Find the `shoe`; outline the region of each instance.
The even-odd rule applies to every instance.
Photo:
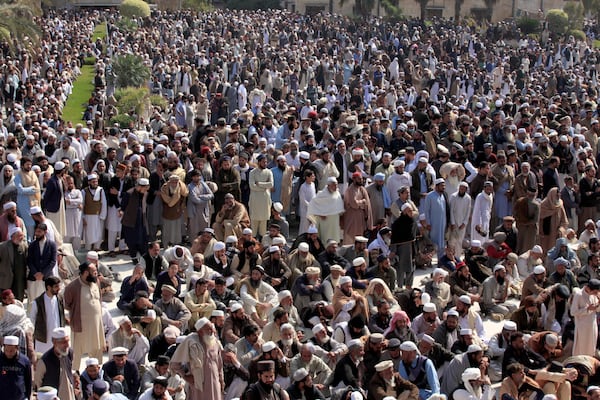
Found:
[[[495,321],[497,321],[499,322],[504,320],[504,315],[499,313],[490,313],[490,318]]]

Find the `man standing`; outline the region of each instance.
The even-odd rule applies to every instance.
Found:
[[[49,350],[52,346],[51,334],[55,328],[64,327],[66,322],[64,312],[64,301],[58,296],[61,280],[55,276],[50,276],[45,279],[45,292],[34,300],[31,304],[29,316],[31,321],[35,328],[34,332],[35,346],[35,350],[39,353],[44,353]]]
[[[337,178],[331,177],[328,179],[326,188],[318,192],[316,196],[312,198],[308,205],[307,215],[313,220],[318,229],[319,237],[325,240],[333,239],[337,242],[340,238],[340,215],[345,212],[344,202],[338,188]],[[347,243],[352,243],[353,239]],[[362,231],[359,235],[363,235]]]
[[[9,239],[0,244],[0,289],[11,289],[17,299],[23,302],[25,291],[28,246],[23,231],[17,227],[11,227],[8,233]]]
[[[146,194],[149,188],[149,180],[145,178],[139,178],[135,187],[130,189],[123,193],[120,208],[121,224],[122,226],[121,235],[128,247],[133,266],[138,264],[138,254],[143,255],[147,242],[145,210],[146,206],[145,200],[147,196]]]
[[[14,336],[4,336],[3,341],[4,347],[2,352],[0,352],[0,387],[2,388],[3,396],[8,399],[21,400],[30,400],[32,389],[32,371],[31,364],[28,358],[19,352],[19,338]]]
[[[163,204],[163,213],[162,211],[163,222],[162,243],[164,247],[181,243],[182,235],[182,219],[185,209],[185,199],[188,195],[188,189],[177,174],[171,174],[169,178],[168,182],[163,185],[160,190],[161,197]]]
[[[344,243],[348,244],[353,242],[355,236],[362,235],[366,230],[371,228],[373,224],[371,204],[368,192],[364,187],[363,178],[361,172],[354,172],[352,175],[352,182],[345,193],[344,200],[344,207],[346,211],[344,218]],[[327,240],[332,239],[336,240],[336,238],[322,237]]]
[[[43,203],[46,210],[47,216],[52,221],[59,232],[65,232],[66,226],[65,197],[65,184],[63,179],[66,169],[66,165],[61,161],[57,161],[54,166],[54,173],[47,183],[46,182],[43,198]]]
[[[514,215],[518,232],[516,253],[521,254],[530,249],[539,242],[537,236],[539,231],[538,227],[539,223],[540,203],[536,200],[537,188],[533,187],[529,187],[527,190],[527,196],[517,200],[514,207]]]
[[[43,222],[35,227],[35,235],[36,239],[30,245],[27,258],[28,272],[27,291],[29,299],[35,299],[45,291],[44,280],[52,275],[53,270],[56,264],[57,248],[54,242],[46,238],[48,227]]]
[[[368,193],[371,207],[371,221],[377,221],[385,218],[390,214],[391,200],[388,190],[385,184],[386,175],[382,172],[379,172],[373,178],[374,182],[368,186],[366,189]]]
[[[103,238],[104,228],[104,224],[107,214],[107,200],[103,188],[99,186],[98,176],[95,174],[87,175],[88,187],[82,190],[83,200],[83,237],[85,244],[86,250],[100,250],[101,245]]]
[[[221,355],[222,346],[215,336],[215,329],[213,325],[208,319],[203,317],[197,321],[194,327],[196,332],[189,335],[177,348],[172,358],[170,366],[174,372],[182,376],[188,384],[187,400],[222,400],[224,387],[223,368],[223,361]]]
[[[600,280],[596,279],[591,279],[582,289],[576,288],[574,291],[570,311],[574,318],[575,326],[575,330],[573,350],[573,355],[585,355],[594,356],[596,353],[596,344],[598,336],[598,327],[596,319],[597,312],[600,302],[598,298],[598,294],[600,290]]]
[[[115,247],[117,236],[121,231],[122,228],[119,213],[123,193],[130,189],[133,185],[133,183],[127,175],[128,166],[124,164],[119,164],[116,169],[116,174],[111,178],[107,201],[108,201],[108,208],[106,222],[106,226],[108,233],[108,249],[111,255],[115,255]],[[118,246],[119,250],[124,250],[124,241],[120,238]]]
[[[252,217],[251,222],[251,229],[257,236],[261,236],[267,233],[267,221],[269,220],[271,207],[271,198],[270,191],[274,186],[273,175],[272,171],[266,168],[268,161],[266,155],[262,154],[257,157],[257,167],[250,172],[249,181],[251,192],[249,202],[249,212]]]
[[[214,194],[208,185],[202,180],[200,171],[194,170],[190,172],[190,174],[192,181],[188,186],[188,191],[189,195],[187,201],[188,219],[188,237],[192,240],[194,239],[203,232],[205,228],[210,227],[211,209],[212,200],[214,199]]]
[[[17,204],[11,201],[3,205],[3,209],[4,213],[0,217],[0,242],[10,239],[8,233],[11,227],[20,227],[26,235],[26,231],[25,225],[22,218],[17,216]]]
[[[96,265],[85,262],[79,266],[80,275],[79,279],[75,279],[65,288],[64,295],[65,308],[70,312],[70,326],[73,333],[74,353],[73,359],[74,365],[79,366],[81,362],[82,355],[87,353],[90,357],[101,359],[105,343],[104,329],[102,319],[102,308],[100,298],[100,291],[97,282],[97,278],[98,274]]]
[[[490,221],[492,213],[493,201],[493,192],[494,190],[492,181],[486,181],[483,185],[483,191],[476,196],[473,209],[471,224],[471,240],[478,240],[482,243],[486,243],[488,241],[490,229]]]
[[[284,208],[282,212],[285,216],[290,210],[292,189],[293,172],[293,168],[287,165],[285,156],[279,155],[276,160],[276,166],[271,169],[274,185],[271,194],[271,199],[273,203],[280,202]]]
[[[38,389],[44,386],[49,386],[57,389],[60,400],[75,400],[73,375],[72,371],[73,367],[73,352],[69,344],[69,336],[65,328],[55,328],[52,332],[52,339],[53,347],[50,349],[38,360],[35,371],[34,384]]]
[[[428,193],[421,204],[422,211],[425,215],[427,227],[429,231],[430,238],[437,247],[437,254],[438,260],[444,255],[445,243],[445,235],[450,209],[445,192],[445,179],[439,178],[434,181],[435,186],[433,191]]]
[[[31,159],[27,157],[21,157],[21,167],[15,178],[15,185],[17,188],[17,199],[18,213],[25,223],[28,233],[32,238],[35,224],[32,217],[29,212],[30,208],[40,204],[41,197],[41,193],[39,180],[36,174],[32,169],[33,164]]]
[[[454,249],[455,256],[459,258],[462,257],[463,251],[463,244],[462,246],[466,231],[466,227],[468,223],[471,211],[472,201],[471,197],[467,192],[470,186],[465,182],[461,182],[457,192],[452,194],[449,201],[450,209],[450,232],[448,245]]]

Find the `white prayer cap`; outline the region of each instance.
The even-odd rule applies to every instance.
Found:
[[[201,318],[197,321],[196,322],[194,326],[197,331],[203,328],[206,324],[210,322],[206,317],[202,317],[204,318]]]
[[[288,297],[292,297],[291,291],[288,290],[284,290],[278,293],[278,300],[280,301]]]
[[[444,276],[448,274],[448,272],[442,268],[435,268],[432,274],[433,276],[440,275],[438,274],[444,275]]]
[[[299,251],[304,252],[308,252],[309,250],[309,245],[307,243],[303,242],[301,242],[298,246]]]
[[[462,181],[461,183],[460,181],[459,187],[464,187],[468,189],[469,188],[469,184],[466,182]]]
[[[119,320],[119,324],[120,326],[128,322],[131,322],[130,318],[128,316],[124,316]]]
[[[322,331],[326,329],[325,328],[322,323],[319,323],[314,326],[313,326],[312,330],[313,334],[315,334],[316,336],[317,333]]]
[[[535,245],[531,250],[531,252],[537,253],[539,254],[543,254],[543,250],[540,245]]]
[[[358,155],[363,156],[364,154],[364,150],[359,148],[357,148],[352,150],[352,155],[355,156],[353,155]]]
[[[355,236],[354,241],[355,239],[355,242],[363,243],[367,243],[368,241],[368,239],[366,237],[362,236]]]
[[[309,374],[309,373],[305,368],[301,368],[297,370],[296,370],[293,375],[293,379],[295,382],[299,382],[305,379]]]
[[[506,268],[501,264],[496,264],[498,265],[494,266],[493,271],[494,273],[500,270],[502,270],[506,271]]]
[[[66,328],[61,327],[59,328],[55,328],[52,332],[52,336],[51,334],[52,339],[64,339],[68,337],[70,337]]]
[[[546,270],[543,265],[539,265],[534,268],[533,272],[535,275],[539,275],[545,273],[546,271]]]
[[[225,243],[218,241],[218,243],[217,241],[213,247],[213,250],[216,251],[224,250],[225,248]]]
[[[432,346],[435,342],[435,339],[429,335],[425,334],[424,334],[421,339],[421,341],[426,341],[424,342],[431,344]]]
[[[353,262],[353,266],[357,267],[362,265],[366,263],[366,260],[362,257],[356,257],[358,258],[354,258]]]
[[[337,178],[336,178],[332,176],[333,177],[328,177],[327,180],[327,184],[338,183]]]
[[[472,335],[472,330],[468,328],[465,328],[461,329],[460,332],[459,332],[461,336],[465,336]]]
[[[283,206],[280,202],[276,202],[272,204],[274,211],[281,212],[283,210]]]
[[[308,234],[314,234],[318,233],[318,232],[317,228],[313,225],[309,226],[309,227],[307,231]]]
[[[341,286],[348,283],[352,283],[352,278],[348,276],[342,276],[339,281],[339,285]]]
[[[11,201],[12,202],[8,202],[3,205],[3,210],[6,211],[10,209],[15,208],[17,207],[16,203]]]
[[[227,243],[236,243],[238,240],[236,236],[232,235],[229,236],[228,235],[225,241]]]
[[[411,341],[404,341],[400,346],[400,350],[405,351],[417,351],[417,347],[415,343]]]
[[[401,208],[401,210],[402,212],[408,209],[412,209],[412,206],[408,203],[404,203]]]
[[[337,264],[334,264],[330,266],[330,271],[335,271],[344,272],[344,268]]]
[[[245,235],[251,235],[253,234],[252,229],[248,228],[244,228],[246,229],[243,229],[242,234]]]
[[[482,377],[481,376],[481,372],[479,368],[468,368],[463,371],[463,372],[461,376],[463,383],[467,383],[469,381],[473,380],[477,380]]]
[[[472,304],[472,302],[471,298],[467,295],[462,295],[459,297],[459,301],[465,304],[470,305]]]
[[[402,160],[395,160],[393,163],[393,167],[396,167],[405,166],[405,162]]]
[[[277,246],[276,246],[272,245],[274,246],[270,246],[268,250],[269,250],[269,253],[274,253],[280,251],[280,248]]]
[[[128,355],[129,351],[127,348],[123,347],[114,347],[110,352],[111,356],[115,356]]]
[[[64,169],[65,167],[65,166],[64,162],[60,161],[58,161],[54,164],[54,168],[56,171],[60,171]]]
[[[277,237],[273,238],[272,243],[274,245],[282,245],[286,243],[286,242],[284,238],[280,236],[275,236]]]
[[[467,350],[467,353],[473,353],[483,351],[481,347],[479,345],[475,344],[470,344]]]
[[[22,229],[19,227],[11,227],[8,231],[8,237],[11,238],[16,233],[22,233]]]
[[[232,313],[237,311],[244,308],[242,304],[238,302],[235,302],[231,304],[230,307]]]
[[[139,178],[137,181],[137,185],[142,186],[149,186],[149,180],[146,178]]]
[[[90,181],[96,179],[98,179],[98,176],[95,174],[89,174],[91,175],[87,175],[87,180]]]
[[[91,260],[98,260],[99,258],[99,256],[97,252],[95,251],[88,251],[86,257],[87,258]]]
[[[425,303],[423,307],[423,312],[426,313],[432,312],[436,312],[436,307],[434,303]]]
[[[441,184],[446,182],[445,181],[443,178],[437,178],[434,182],[435,185]]]
[[[19,338],[15,336],[5,336],[3,339],[4,346],[5,345],[19,346]]]
[[[302,159],[308,160],[310,158],[310,154],[309,153],[305,151],[302,151],[299,153],[299,157]]]
[[[472,240],[471,242],[471,246],[474,247],[478,248],[481,247],[481,241],[479,240]]]
[[[267,341],[269,342],[265,342],[262,346],[262,352],[267,353],[273,350],[278,347],[277,346],[276,343],[272,341]]]
[[[358,391],[355,391],[351,393],[350,400],[363,400],[364,398],[363,394],[362,393]]]
[[[425,157],[420,157],[418,160],[418,162],[423,163],[428,163],[428,159]]]
[[[86,367],[92,366],[96,366],[99,365],[99,362],[97,358],[88,358],[85,363],[86,365]]]
[[[37,399],[40,400],[53,400],[57,399],[58,392],[56,388],[45,386],[43,387],[39,388],[37,394]]]
[[[213,310],[211,314],[211,317],[224,317],[225,315],[225,313],[221,310]]]
[[[362,340],[358,339],[353,339],[348,342],[348,348],[351,349],[355,347],[362,347],[363,345],[363,344]]]
[[[394,365],[392,360],[387,360],[379,362],[375,365],[375,369],[378,373],[379,372],[386,370],[390,368],[393,368]]]
[[[515,322],[513,321],[505,321],[503,325],[503,329],[509,331],[517,331],[517,326]]]
[[[37,206],[35,206],[30,208],[30,214],[33,214],[31,215],[42,213],[42,211],[41,207]]]
[[[453,316],[454,317],[459,317],[459,314],[457,310],[453,309],[452,309],[447,312],[447,317]]]

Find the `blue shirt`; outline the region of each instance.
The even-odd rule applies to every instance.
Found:
[[[434,365],[431,360],[427,359],[424,366],[427,379],[430,389],[423,388],[419,388],[419,397],[423,399],[427,399],[433,394],[440,394],[440,385],[438,376]],[[403,362],[400,362],[399,367],[399,373],[401,377],[410,381],[409,374],[406,370]],[[411,370],[412,369],[416,368],[420,356],[417,356],[410,366]]]
[[[31,364],[28,358],[22,354],[18,353],[17,357],[8,360],[3,351],[0,355],[0,390],[3,394],[3,398],[14,400],[25,400],[31,398],[32,381]]]

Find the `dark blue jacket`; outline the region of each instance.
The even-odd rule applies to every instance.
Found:
[[[48,182],[47,182],[43,197],[43,204],[45,209],[49,212],[55,213],[59,211],[60,203],[63,197],[63,193],[61,191],[61,183],[56,175],[52,175]]]
[[[122,393],[128,398],[132,400],[137,398],[140,386],[140,377],[137,365],[132,360],[126,360],[123,376],[124,376],[127,387],[127,393]],[[104,372],[104,379],[112,384],[113,378],[118,375],[119,375],[117,367],[114,360],[111,360],[104,364],[102,368]]]
[[[52,271],[56,263],[57,251],[56,243],[46,238],[42,253],[40,250],[39,239],[32,242],[28,250],[28,255],[27,262],[29,269],[28,280],[35,280],[34,276],[37,272],[41,272],[44,276],[44,279],[52,275]]]
[[[2,390],[3,398],[18,400],[27,400],[31,398],[32,382],[32,373],[31,364],[28,358],[22,354],[18,354],[15,359],[8,359],[2,351],[0,354],[0,390]]]

